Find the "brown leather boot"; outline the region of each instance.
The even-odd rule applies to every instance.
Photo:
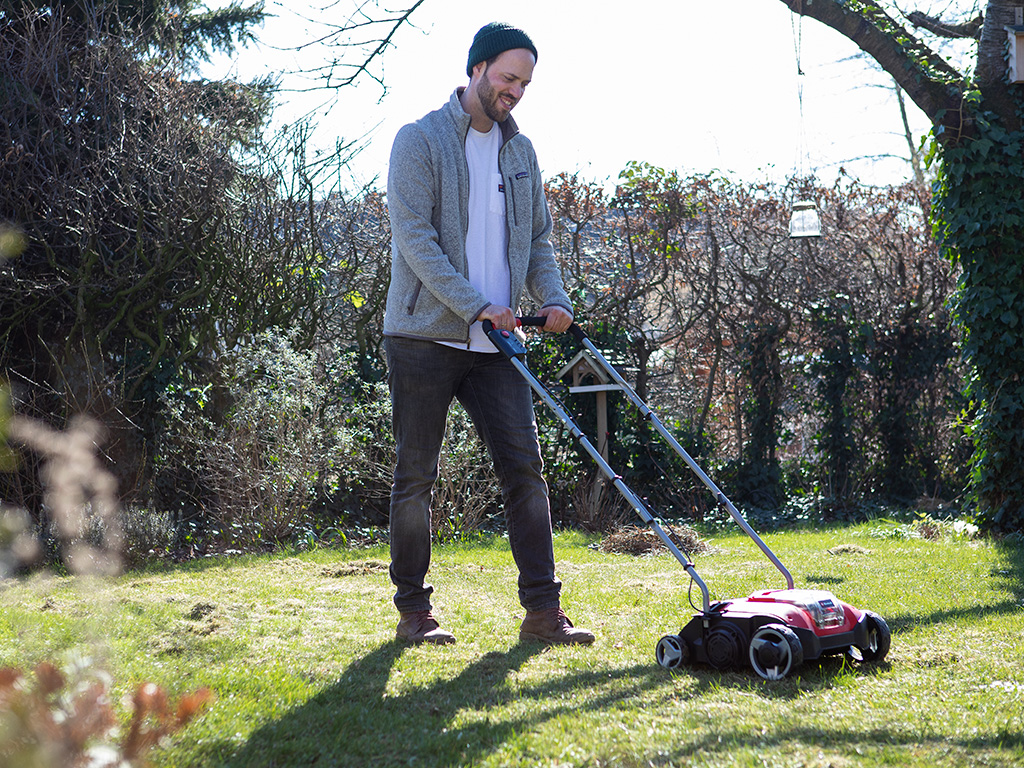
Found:
[[[564,612],[559,606],[544,611],[528,612],[520,628],[520,640],[537,640],[550,644],[590,644],[594,642],[596,636],[588,630],[575,628]]]
[[[401,613],[396,634],[397,639],[413,643],[450,644],[455,642],[455,637],[452,633],[440,628],[439,624],[429,609],[410,613]]]

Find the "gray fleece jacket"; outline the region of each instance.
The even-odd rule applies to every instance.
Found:
[[[384,335],[468,343],[469,326],[490,302],[469,283],[465,246],[468,224],[469,171],[465,155],[465,142],[471,119],[461,106],[459,87],[444,107],[399,130],[391,152],[387,189],[387,198],[392,230],[392,268],[384,321]],[[552,222],[534,149],[510,116],[501,126],[504,141],[499,152],[499,170],[505,182],[507,224],[509,229],[508,257],[511,289],[508,306],[517,310],[525,289],[538,306],[561,306],[571,313],[572,305],[566,294],[550,240]]]

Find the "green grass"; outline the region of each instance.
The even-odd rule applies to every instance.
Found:
[[[307,554],[210,560],[127,575],[108,583],[37,577],[0,586],[0,665],[30,666],[38,661],[90,654],[115,677],[118,695],[146,679],[179,694],[210,685],[219,698],[202,716],[153,756],[156,766],[834,766],[1024,766],[1024,551],[1017,547],[951,538],[930,541],[893,535],[896,526],[878,522],[849,528],[779,533],[765,537],[803,586],[830,589],[847,602],[882,613],[893,629],[892,651],[881,664],[857,666],[835,659],[805,664],[793,678],[767,683],[748,671],[721,672],[699,667],[671,673],[654,664],[653,648],[661,635],[679,630],[692,614],[687,595],[689,580],[673,558],[603,554],[588,546],[594,539],[564,532],[555,539],[565,609],[578,625],[594,629],[599,640],[588,648],[551,648],[519,643],[515,575],[506,542],[497,537],[436,548],[431,574],[436,612],[459,639],[453,647],[406,647],[396,642],[385,551],[318,551]],[[698,567],[716,597],[733,597],[782,584],[778,573],[740,535],[714,535],[714,552],[697,558]]]

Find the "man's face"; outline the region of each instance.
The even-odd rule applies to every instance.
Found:
[[[512,109],[523,96],[526,86],[531,82],[535,61],[533,54],[528,49],[513,49],[502,53],[489,65],[484,62],[476,66],[481,67],[477,91],[484,113],[492,120],[499,123],[507,119]]]

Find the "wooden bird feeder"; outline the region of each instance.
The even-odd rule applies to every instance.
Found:
[[[1018,22],[1015,26],[1006,28],[1010,52],[1009,67],[1007,73],[1007,79],[1012,83],[1024,83],[1024,26]]]
[[[594,392],[597,399],[597,447],[602,457],[607,461],[609,457],[608,450],[608,419],[607,396],[608,391],[620,390],[619,386],[611,381],[606,372],[594,359],[588,350],[583,349],[571,361],[558,372],[557,377],[560,380],[571,374],[572,380],[569,389],[570,394]]]
[[[1024,83],[1024,8],[1015,8],[1016,20],[1015,25],[1005,27],[1008,35],[1008,81],[1012,84]]]

